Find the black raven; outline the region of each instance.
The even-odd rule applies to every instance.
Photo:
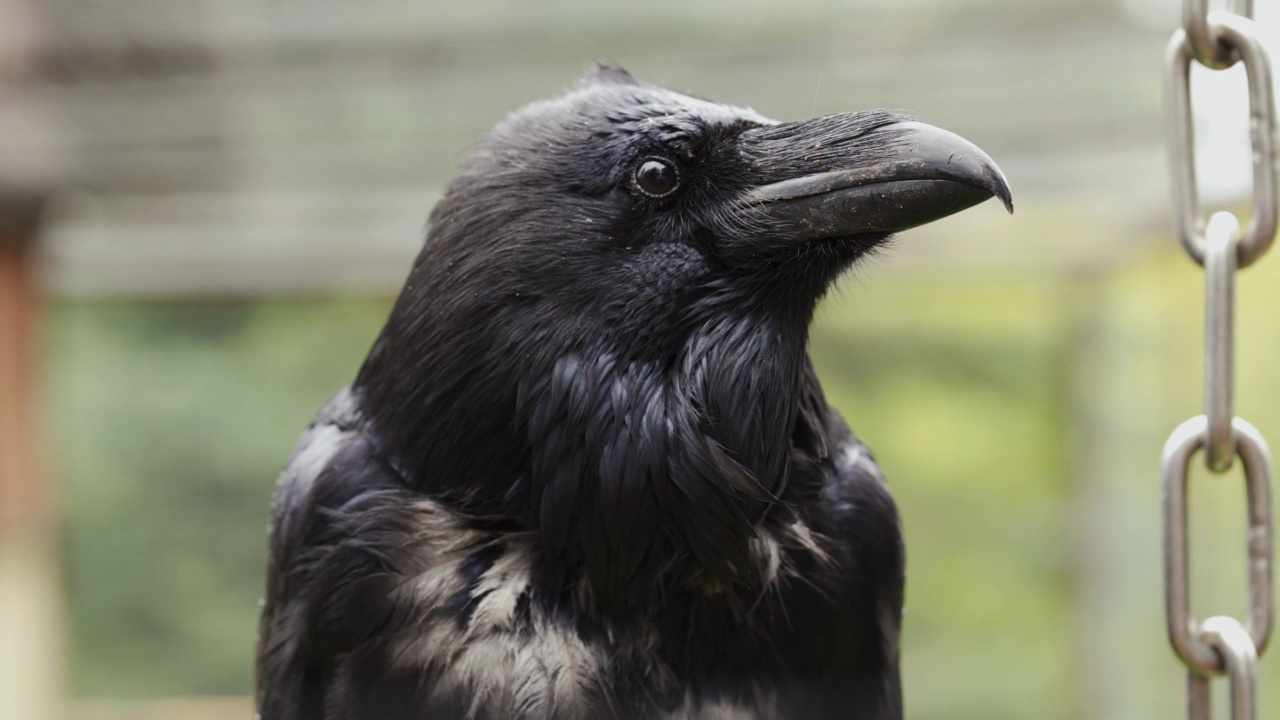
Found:
[[[353,383],[335,396],[301,437],[279,481],[274,503],[267,585],[257,660],[257,703],[262,720],[754,718],[901,718],[898,641],[905,574],[896,508],[871,455],[827,404],[806,353],[808,329],[816,303],[839,275],[897,231],[935,220],[997,195],[1011,209],[1007,182],[984,152],[956,135],[883,110],[780,123],[747,110],[671,92],[636,80],[619,67],[601,66],[564,96],[516,111],[482,141],[432,213],[427,238],[385,326]]]

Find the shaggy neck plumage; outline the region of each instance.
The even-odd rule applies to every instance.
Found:
[[[851,260],[818,246],[728,274],[715,274],[677,294],[683,298],[648,311],[667,315],[635,315],[638,305],[622,301],[627,321],[593,319],[594,307],[555,306],[555,293],[513,292],[489,269],[441,260],[457,251],[456,226],[428,242],[355,383],[381,451],[412,487],[479,517],[512,519],[518,527],[535,529],[547,555],[571,572],[584,571],[597,597],[642,597],[684,583],[755,584],[748,541],[786,487],[794,462],[792,442],[801,387],[806,381],[808,324],[820,296]]]
[[[440,297],[423,292],[441,285],[430,269],[441,264],[420,261],[355,383],[384,454],[411,486],[477,516],[509,518],[536,531],[547,556],[571,572],[584,572],[597,598],[629,598],[647,602],[655,591],[691,583],[724,587],[757,584],[749,548],[756,526],[783,493],[792,471],[797,404],[807,372],[807,326],[827,278],[775,268],[768,288],[749,287],[742,277],[715,283],[683,310],[666,353],[635,346],[624,337],[562,338],[554,332],[568,321],[552,317],[530,326],[537,309],[501,302],[478,302],[466,291]]]

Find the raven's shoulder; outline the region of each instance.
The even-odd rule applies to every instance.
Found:
[[[316,480],[329,466],[335,456],[359,437],[358,427],[361,419],[357,396],[348,388],[344,388],[335,395],[318,413],[296,442],[288,460],[278,479],[271,507],[271,542],[269,564],[273,569],[287,564],[289,548],[300,529],[300,522],[309,512],[309,504],[313,498]]]
[[[266,592],[263,603],[257,661],[257,681],[261,717],[265,720],[323,717],[324,696],[333,668],[324,658],[334,644],[330,636],[341,624],[342,608],[355,588],[376,569],[363,559],[359,544],[366,541],[343,527],[344,519],[358,515],[360,503],[388,505],[388,496],[398,493],[391,473],[378,464],[359,428],[362,421],[358,396],[348,388],[339,392],[323,407],[297,441],[277,484],[272,502]]]
[[[304,434],[280,478],[273,509],[271,548],[257,667],[260,713],[263,720],[298,720],[327,717],[388,720],[428,717],[508,718],[591,717],[589,708],[606,706],[602,673],[609,662],[602,649],[588,646],[574,629],[538,611],[531,595],[533,537],[507,520],[472,516],[409,487],[361,429],[358,397],[344,391],[322,411]]]
[[[825,405],[811,404],[803,452],[814,460],[797,483],[820,483],[821,489],[787,521],[776,521],[754,542],[764,581],[759,600],[730,604],[731,593],[677,592],[662,612],[628,630],[612,629],[585,604],[569,615],[549,609],[535,535],[507,521],[473,516],[410,488],[364,435],[358,397],[344,390],[326,407],[303,435],[280,479],[273,511],[271,554],[258,660],[259,705],[263,720],[333,717],[396,720],[413,717],[542,718],[629,717],[626,707],[649,716],[706,717],[773,708],[790,717],[836,717],[854,708],[877,718],[897,695],[884,663],[891,662],[901,596],[900,546],[892,505],[870,455]],[[890,557],[877,559],[885,542]]]
[[[780,518],[771,531],[783,552],[778,615],[774,616],[779,654],[788,659],[793,681],[780,683],[780,705],[798,717],[828,717],[856,708],[867,717],[901,717],[901,693],[898,685],[897,658],[905,573],[903,545],[896,507],[880,469],[868,448],[852,433],[838,412],[827,403],[811,369],[804,385],[795,435],[792,474],[786,491],[795,507],[794,518]]]

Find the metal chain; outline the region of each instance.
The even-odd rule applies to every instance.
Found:
[[[1236,271],[1257,261],[1273,243],[1278,221],[1276,129],[1270,62],[1252,18],[1253,0],[1228,0],[1226,10],[1209,10],[1209,0],[1184,0],[1183,27],[1175,32],[1167,51],[1165,85],[1176,232],[1183,248],[1206,272],[1204,413],[1179,425],[1165,445],[1162,464],[1164,553],[1167,631],[1175,653],[1188,667],[1188,717],[1192,720],[1210,720],[1209,683],[1213,675],[1229,676],[1232,719],[1251,720],[1256,716],[1257,659],[1266,651],[1273,621],[1273,536],[1271,463],[1267,443],[1255,427],[1234,415],[1234,323]],[[1224,473],[1240,457],[1247,491],[1246,565],[1248,582],[1248,609],[1244,622],[1220,615],[1198,623],[1190,615],[1187,516],[1187,485],[1192,456],[1202,449],[1210,471]],[[1193,59],[1212,69],[1225,69],[1243,61],[1248,76],[1253,167],[1253,195],[1248,224],[1242,234],[1236,216],[1221,211],[1205,221],[1199,201],[1194,154],[1194,129],[1191,110],[1190,64]]]
[[[1270,63],[1267,51],[1260,41],[1256,25],[1249,17],[1220,10],[1214,10],[1200,16],[1219,46],[1244,62],[1249,90],[1253,171],[1253,200],[1247,228],[1239,244],[1238,266],[1242,268],[1257,260],[1271,245],[1277,230],[1277,175],[1275,141],[1275,114]],[[1188,253],[1199,263],[1204,263],[1206,222],[1201,214],[1194,158],[1194,134],[1190,98],[1190,62],[1197,53],[1192,28],[1175,30],[1166,55],[1165,91],[1169,123],[1169,143],[1175,207],[1175,226],[1180,241]],[[1187,12],[1194,6],[1206,5],[1206,0],[1186,0]],[[1251,2],[1239,3],[1251,11]],[[1235,65],[1233,61],[1222,68]]]

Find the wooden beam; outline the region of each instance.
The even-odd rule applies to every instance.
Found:
[[[62,716],[64,618],[53,496],[39,460],[40,439],[38,350],[39,298],[34,248],[40,200],[23,203],[13,196],[0,197],[0,639],[0,717],[51,720]]]
[[[26,239],[0,230],[0,532],[18,525],[42,524],[47,514],[45,491],[36,480],[37,475],[34,448],[36,441],[34,384],[37,375],[34,344],[36,317],[36,285],[31,243]]]

